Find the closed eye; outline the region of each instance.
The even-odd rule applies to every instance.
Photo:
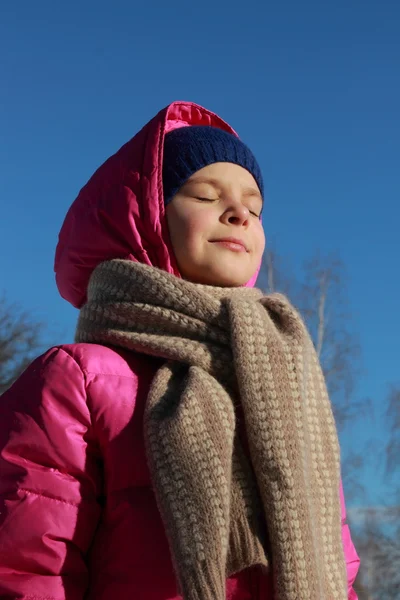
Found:
[[[204,202],[214,202],[218,200],[218,198],[212,198],[200,197],[196,197],[197,200]],[[260,218],[260,215],[253,211],[248,210],[250,214],[258,219]]]

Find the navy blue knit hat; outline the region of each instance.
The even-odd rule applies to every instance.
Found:
[[[163,189],[165,206],[169,203],[180,188],[190,177],[194,173],[208,165],[218,162],[228,162],[236,164],[248,170],[253,176],[259,187],[262,196],[263,194],[263,181],[260,168],[254,156],[248,147],[236,136],[216,127],[206,126],[188,126],[173,130],[165,136],[163,163]]]

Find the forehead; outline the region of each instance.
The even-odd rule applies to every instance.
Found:
[[[199,183],[208,184],[217,187],[227,187],[234,184],[236,185],[240,185],[243,190],[246,189],[250,194],[250,192],[261,195],[256,181],[251,173],[246,169],[233,163],[228,163],[220,162],[218,163],[214,163],[203,168],[194,173],[188,180],[186,183]]]

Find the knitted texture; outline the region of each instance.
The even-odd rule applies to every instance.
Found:
[[[339,494],[340,460],[336,429],[323,377],[312,342],[300,317],[285,298],[277,293],[266,297],[258,290],[246,288],[219,288],[194,284],[152,267],[124,260],[112,260],[98,266],[91,277],[87,303],[81,311],[76,338],[78,342],[104,343],[166,359],[154,378],[147,400],[144,421],[146,448],[153,485],[168,537],[180,591],[185,600],[225,600],[225,577],[258,563],[273,570],[276,600],[345,600],[347,596],[346,571],[342,544]],[[241,403],[249,452],[244,452],[236,426],[236,406]]]
[[[191,126],[176,129],[170,132],[165,136],[163,152],[163,183],[164,203],[167,205],[185,182],[197,171],[211,164],[219,162],[227,162],[239,165],[249,171],[253,176],[263,196],[263,180],[261,170],[254,155],[248,147],[236,136],[216,127],[204,126]]]

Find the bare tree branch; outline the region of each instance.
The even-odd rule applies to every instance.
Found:
[[[44,327],[40,322],[35,322],[29,314],[21,310],[18,306],[8,303],[4,295],[0,297],[0,394],[7,390],[30,363],[37,354],[42,350],[43,346],[42,335]]]
[[[266,252],[262,273],[267,281],[268,291],[280,291],[289,295],[290,299],[299,309],[306,321],[315,345],[325,377],[330,396],[332,400],[336,419],[339,428],[343,427],[354,414],[355,405],[350,400],[359,370],[360,350],[356,334],[350,330],[351,320],[347,308],[345,268],[342,261],[335,256],[323,256],[318,252],[304,265],[303,276],[297,280],[290,278],[284,273],[277,254],[272,249]]]
[[[364,522],[361,530],[358,535],[357,544],[358,551],[362,557],[363,565],[361,580],[365,590],[366,588],[370,595],[365,597],[375,600],[398,600],[400,596],[400,532],[398,526],[400,507],[371,507],[364,511]]]
[[[267,275],[267,279],[268,289],[271,293],[275,291],[275,255],[271,250],[266,251],[265,262]]]
[[[317,341],[316,346],[316,350],[318,356],[320,359],[324,340],[325,328],[325,311],[327,295],[328,287],[328,275],[327,271],[323,271],[319,279],[319,291],[318,314]]]
[[[283,265],[283,262],[281,258],[272,248],[268,248],[265,252],[263,262],[260,273],[260,282],[264,281],[266,284],[266,289],[268,293],[279,292],[287,295],[292,298],[297,282],[290,275],[288,265]]]
[[[323,256],[317,252],[306,264],[301,278],[295,281],[283,271],[277,253],[269,251],[266,256],[263,272],[270,292],[278,290],[288,294],[291,300],[299,309],[305,319],[315,345],[325,377],[339,429],[354,421],[373,417],[373,404],[371,399],[354,400],[355,383],[360,371],[359,363],[360,349],[357,337],[351,328],[351,318],[347,307],[345,270],[342,262],[336,256]],[[355,587],[360,600],[400,600],[400,488],[395,485],[394,494],[386,497],[392,505],[363,509],[354,523],[353,536],[357,550],[361,557],[361,568]],[[363,497],[365,491],[360,482],[359,472],[375,460],[385,460],[387,473],[390,481],[395,481],[400,468],[400,385],[390,387],[387,404],[388,443],[382,448],[382,440],[368,442],[368,450],[349,453],[344,457],[342,474],[347,500],[353,501]],[[354,511],[349,511],[350,519],[354,519]]]
[[[400,386],[392,386],[389,393],[388,400],[388,406],[386,416],[389,428],[390,435],[386,450],[386,471],[388,475],[392,476],[395,474],[399,473],[400,467]]]

